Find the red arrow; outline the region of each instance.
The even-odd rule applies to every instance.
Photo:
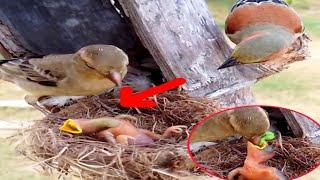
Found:
[[[148,100],[147,98],[176,88],[181,85],[185,84],[186,80],[183,78],[177,78],[161,85],[151,88],[144,90],[144,91],[133,94],[133,89],[130,87],[125,87],[121,88],[120,93],[120,105],[127,108],[133,107],[142,108],[152,108],[156,106],[156,102],[152,100]]]

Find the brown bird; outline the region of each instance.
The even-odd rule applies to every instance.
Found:
[[[190,138],[192,144],[193,143],[207,141],[211,141],[222,140],[227,138],[231,136],[239,135],[243,136],[247,138],[255,144],[260,144],[260,136],[266,132],[269,128],[270,124],[268,116],[265,110],[259,107],[244,107],[241,108],[230,110],[225,111],[216,115],[199,126],[195,129]]]
[[[109,90],[116,86],[120,86],[122,80],[127,73],[128,57],[124,51],[112,45],[90,45],[80,49],[75,54],[54,55],[50,55],[39,58],[33,58],[13,59],[0,61],[0,78],[15,84],[28,92],[28,94],[25,99],[30,104],[39,108],[38,99],[45,96],[83,96],[96,95]],[[65,102],[56,101],[47,102],[47,103],[58,104],[64,104]]]
[[[236,46],[230,57],[219,69],[225,68],[241,64],[247,64],[258,63],[276,59],[282,56],[299,35],[301,35],[304,29],[301,19],[294,9],[290,7],[287,3],[282,0],[238,0],[232,9],[226,21],[226,33],[230,40],[234,42]]]

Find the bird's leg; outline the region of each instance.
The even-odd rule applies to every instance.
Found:
[[[160,135],[145,129],[138,129],[139,131],[140,132],[146,135],[152,139],[153,140],[159,140],[163,137]]]
[[[72,104],[78,100],[84,98],[84,96],[46,96],[46,98],[42,98],[38,100],[38,104],[42,104],[40,105],[47,108],[46,109],[52,113],[55,113],[60,111],[61,109],[61,107],[68,106]]]
[[[47,98],[40,101],[41,104],[51,106],[55,106],[62,107],[66,105],[70,105],[71,104],[77,100],[84,98],[86,96],[51,96]]]
[[[38,99],[41,97],[37,96],[34,96],[26,95],[25,98],[24,98],[27,103],[43,113],[43,114],[47,116],[52,112],[50,112],[44,107],[39,103],[38,104]]]
[[[107,130],[103,130],[96,134],[97,137],[102,140],[108,142],[112,144],[116,144],[116,140],[114,136],[111,132]]]
[[[148,136],[152,139],[155,140],[159,140],[163,138],[166,139],[164,138],[169,138],[175,135],[178,135],[183,133],[183,129],[186,129],[187,127],[188,126],[184,126],[180,125],[182,126],[174,126],[170,127],[167,129],[165,131],[162,135],[160,135],[145,129],[139,129],[140,132],[143,133]]]

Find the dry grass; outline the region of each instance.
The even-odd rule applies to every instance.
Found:
[[[83,100],[62,110],[62,111],[38,122],[27,131],[22,133],[18,138],[20,140],[18,148],[20,152],[33,160],[37,161],[47,171],[54,169],[58,170],[62,176],[66,174],[71,174],[78,177],[89,178],[96,178],[101,177],[117,179],[167,179],[171,177],[190,175],[189,169],[192,171],[196,169],[187,157],[186,146],[185,142],[189,129],[182,135],[173,139],[162,140],[149,147],[123,146],[106,142],[102,142],[90,136],[81,135],[81,136],[67,134],[59,132],[59,127],[66,118],[96,118],[106,116],[112,117],[121,114],[129,114],[139,119],[132,122],[137,127],[152,130],[156,133],[161,133],[170,126],[177,125],[185,125],[191,127],[204,117],[212,113],[217,110],[214,102],[206,100],[190,98],[183,94],[176,92],[169,92],[157,97],[158,107],[151,109],[126,109],[119,107],[119,100],[104,96]]]
[[[296,178],[306,174],[311,170],[318,166],[320,162],[320,146],[312,143],[310,141],[298,138],[285,137],[280,141],[276,141],[269,145],[273,147],[276,154],[273,158],[267,161],[266,164],[271,167],[274,167],[281,171],[284,175],[290,179]],[[230,171],[239,167],[242,167],[245,159],[247,155],[246,141],[239,139],[241,140],[224,141],[216,145],[209,147],[201,152],[195,153],[194,157],[197,161],[200,164],[210,172],[213,174],[216,174],[221,177],[226,177]]]

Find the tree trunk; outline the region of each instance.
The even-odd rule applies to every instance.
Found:
[[[52,1],[46,0],[19,0],[15,1],[3,1],[0,7],[0,51],[6,58],[38,54],[43,55],[53,53],[68,53],[73,52],[86,45],[95,43],[112,44],[124,49],[130,55],[130,64],[142,64],[141,59],[147,59],[150,52],[167,80],[177,77],[187,78],[187,84],[182,87],[192,96],[214,98],[223,107],[251,104],[255,102],[253,97],[252,88],[255,82],[262,78],[278,72],[283,69],[291,62],[304,59],[307,53],[306,37],[302,36],[292,47],[282,59],[257,65],[240,66],[221,70],[216,70],[230,55],[231,49],[223,35],[219,30],[212,17],[204,0],[121,0],[117,1],[101,0],[85,0],[80,2],[76,0],[67,1],[63,0]],[[151,71],[158,79],[162,76],[155,71]],[[149,52],[145,51],[142,44],[147,48]],[[146,64],[154,62],[150,59]]]
[[[215,23],[204,0],[199,0],[196,1],[190,0],[179,1],[165,0],[160,1],[156,0],[118,0],[123,8],[125,13],[129,18],[133,25],[144,46],[148,49],[161,69],[165,78],[169,80],[179,76],[187,79],[187,84],[183,87],[191,96],[204,97],[219,98],[219,103],[223,106],[232,106],[237,105],[250,104],[254,102],[251,87],[255,81],[247,81],[236,68],[230,68],[226,70],[218,71],[217,69],[229,55],[231,50],[224,37]]]
[[[178,0],[174,1],[170,0],[119,0],[120,3],[126,15],[130,20],[134,27],[136,32],[144,45],[150,52],[161,69],[166,79],[172,79],[176,77],[183,77],[187,79],[187,84],[183,87],[190,95],[200,97],[208,97],[217,99],[222,107],[228,107],[238,105],[253,104],[254,100],[252,92],[252,87],[257,80],[282,70],[288,63],[305,58],[306,52],[297,55],[291,48],[288,55],[281,60],[266,63],[259,65],[242,66],[220,70],[216,70],[230,55],[231,49],[221,32],[220,32],[211,15],[204,0]],[[306,43],[301,41],[297,48],[304,47]]]

